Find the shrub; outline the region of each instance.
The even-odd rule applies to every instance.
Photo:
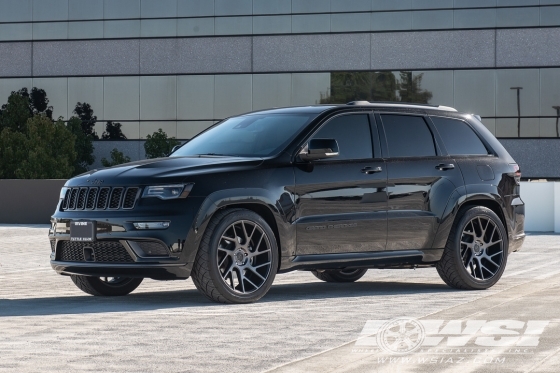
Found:
[[[174,137],[168,138],[166,133],[160,128],[158,131],[153,133],[153,135],[147,135],[146,140],[144,146],[146,154],[146,158],[150,159],[153,158],[167,157],[172,151],[173,147],[180,144]]]
[[[124,155],[124,154],[115,148],[110,152],[110,156],[111,160],[110,161],[105,158],[101,158],[101,162],[104,167],[110,167],[125,163],[127,163],[131,161],[129,157]]]

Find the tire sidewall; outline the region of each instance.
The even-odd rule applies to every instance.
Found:
[[[263,218],[257,214],[249,210],[242,210],[233,212],[223,217],[211,233],[208,250],[208,271],[214,285],[222,296],[232,303],[249,303],[257,301],[267,293],[273,282],[277,271],[279,258],[277,243],[273,231]],[[269,242],[271,250],[271,266],[269,275],[264,284],[257,290],[248,294],[239,294],[234,292],[224,281],[219,270],[217,263],[217,257],[219,240],[226,229],[232,224],[240,220],[247,220],[259,225],[265,233]]]
[[[455,228],[456,232],[453,244],[454,256],[454,263],[457,269],[457,273],[466,284],[471,288],[481,290],[489,288],[498,282],[504,271],[507,263],[509,243],[508,234],[500,218],[490,209],[482,207],[476,207],[465,211]],[[464,266],[460,252],[462,233],[468,223],[477,216],[483,216],[492,220],[500,231],[502,237],[503,249],[503,258],[502,263],[498,271],[494,276],[487,280],[480,280],[473,278]]]

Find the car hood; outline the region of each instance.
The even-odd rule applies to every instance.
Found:
[[[197,175],[207,173],[226,172],[249,169],[259,166],[264,161],[260,158],[256,158],[205,156],[189,156],[187,157],[173,157],[152,159],[128,163],[108,168],[90,171],[68,180],[66,186],[105,186],[117,185],[121,186],[132,185],[146,185],[152,183],[186,182],[188,178]]]

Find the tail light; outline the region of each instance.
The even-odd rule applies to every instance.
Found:
[[[521,173],[520,168],[518,164],[511,164],[512,168],[513,166],[513,171],[512,175],[514,178],[517,184],[521,183],[520,182],[521,177]]]

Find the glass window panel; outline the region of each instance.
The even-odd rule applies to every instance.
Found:
[[[214,117],[217,119],[222,119],[230,116],[252,111],[252,76],[244,74],[242,75],[219,75],[215,76],[214,104]]]
[[[33,21],[44,21],[67,20],[68,18],[68,0],[33,0]]]
[[[457,110],[489,117],[495,117],[495,71],[491,70],[464,70],[464,71],[454,71],[454,106]]]
[[[331,0],[331,12],[338,12],[361,11],[371,11],[372,7],[372,0],[355,0],[351,1],[345,0]]]
[[[214,16],[214,0],[178,0],[178,16],[181,17],[206,16]]]
[[[140,120],[161,120],[176,119],[177,106],[176,91],[176,76],[142,76],[140,79]]]
[[[449,29],[453,28],[453,10],[438,10],[436,11],[415,11],[412,16],[413,22],[412,29]]]
[[[103,92],[103,77],[82,77],[72,78],[72,77],[68,79],[68,111],[69,117],[74,115],[73,112],[78,102],[87,103],[91,106],[99,121],[104,119]]]
[[[496,27],[496,9],[468,9],[466,10],[454,10],[454,28],[475,28]]]
[[[94,19],[103,19],[103,0],[70,0],[69,3],[69,19],[75,20]]]
[[[412,0],[373,0],[372,5],[372,10],[405,10],[412,9]]]
[[[52,23],[33,23],[33,40],[47,40],[51,39],[58,40],[62,40],[67,39],[68,35],[68,22],[56,22]]]
[[[375,31],[394,30],[408,30],[412,29],[412,12],[408,11],[401,12],[380,12],[371,14],[371,30]]]
[[[209,18],[186,18],[177,20],[177,35],[180,36],[212,35],[214,35],[214,18],[207,17]]]
[[[474,7],[472,8],[485,7],[495,7],[496,5],[496,0],[454,0],[454,7],[457,8],[467,8]]]
[[[501,137],[518,137],[518,124],[516,118],[496,118],[496,137],[500,138]]]
[[[177,17],[177,0],[141,0],[141,17],[144,18],[169,17]]]
[[[252,109],[254,110],[265,109],[275,107],[281,107],[290,106],[291,96],[291,74],[259,74],[253,76],[253,100]]]
[[[28,92],[32,87],[32,78],[16,78],[14,79],[0,79],[0,106],[6,104],[10,95],[12,91],[18,91],[23,88],[28,88]]]
[[[326,12],[330,12],[330,0],[292,0],[292,13],[311,13]]]
[[[107,19],[132,18],[140,18],[140,0],[104,0],[104,18]]]
[[[67,107],[68,109],[67,78],[34,78],[32,83],[34,88],[35,87],[45,90],[49,103],[48,105],[53,107],[53,119],[56,119],[61,116],[65,119],[68,119],[68,114]]]
[[[371,134],[368,116],[364,114],[346,115],[337,117],[327,122],[313,137],[316,139],[335,139],[339,147],[339,156],[332,158],[333,161],[356,159],[366,159],[373,158],[372,149]]]
[[[539,118],[522,118],[521,121],[521,132],[520,136],[523,137],[539,137],[540,135],[540,123]]]
[[[397,115],[382,115],[381,117],[385,131],[388,147],[390,157],[407,157],[430,156],[435,156],[436,154],[433,138],[430,130],[422,117],[417,116]]]
[[[414,0],[416,1],[412,1],[412,9],[431,9],[448,8],[452,8],[453,6],[453,0]]]
[[[329,93],[331,85],[331,73],[294,73],[292,76],[292,100],[291,105],[310,105],[319,104],[322,98],[326,98]]]
[[[168,137],[173,137],[177,138],[177,123],[174,121],[157,122],[145,121],[140,123],[140,138],[145,139],[147,135],[152,135],[160,129],[167,134]]]
[[[252,15],[252,6],[253,8],[252,0],[214,0],[215,8],[215,15]]]
[[[496,120],[493,118],[482,118],[482,122],[487,129],[495,136],[496,136]]]
[[[199,120],[206,119],[214,119],[214,75],[192,75],[190,76],[177,76],[177,113],[178,119],[195,119]]]
[[[0,22],[19,22],[32,21],[32,0],[0,0],[0,9],[2,10],[0,13]]]
[[[413,72],[413,76],[416,81],[419,92],[426,92],[427,96],[431,94],[431,98],[428,100],[428,104],[449,106],[453,107],[455,105],[454,101],[453,82],[453,71],[426,71],[422,72]]]
[[[139,99],[140,95],[139,82],[139,77],[104,77],[104,116],[105,120],[139,120]]]
[[[140,37],[140,20],[123,20],[119,21],[104,21],[104,38],[133,38]]]
[[[292,15],[292,33],[307,33],[326,32],[330,32],[330,14],[317,14],[313,15]]]
[[[177,138],[186,140],[194,137],[198,134],[214,124],[216,122],[210,121],[190,121],[188,122],[177,122]]]
[[[496,116],[518,116],[517,95],[517,90],[511,88],[516,87],[522,87],[519,91],[520,107],[521,116],[539,115],[539,98],[540,94],[539,89],[539,69],[509,69],[505,70],[497,70],[496,75]]]
[[[177,36],[177,19],[161,19],[147,20],[141,19],[141,37],[158,37]]]
[[[250,34],[252,34],[252,17],[248,16],[249,17],[229,17],[215,18],[215,34],[218,35]]]
[[[533,8],[497,8],[497,27],[510,27],[533,26],[538,26],[540,22],[539,19],[539,10],[538,6]]]
[[[543,26],[555,26],[560,25],[560,6],[558,7],[541,7],[540,10],[540,25]]]
[[[253,17],[253,34],[268,34],[287,33],[291,33],[291,16],[287,15],[280,16],[259,16]]]
[[[291,13],[291,0],[277,0],[273,1],[267,0],[253,0],[253,14],[271,14],[282,13],[287,14]]]
[[[140,126],[139,122],[133,122],[123,121],[121,122],[117,122],[121,124],[121,132],[125,135],[127,139],[140,139]],[[102,134],[106,128],[106,122],[102,122],[100,126],[96,123],[96,132],[97,128],[101,127],[101,131],[97,133],[100,138]],[[142,146],[141,160],[144,158],[144,150]],[[110,158],[110,155],[108,154],[107,158]]]
[[[558,115],[557,109],[553,107],[560,107],[560,69],[556,68],[552,69],[540,69],[540,115],[547,116],[554,116]]]
[[[103,27],[103,21],[92,21],[88,22],[69,22],[68,29],[68,39],[84,39],[103,38],[104,32]]]
[[[497,0],[497,4],[499,7],[508,6],[512,6],[531,5],[539,5],[539,0]]]
[[[560,4],[560,0],[540,0],[540,5],[551,5]]]
[[[431,118],[438,132],[442,139],[446,149],[450,155],[487,155],[488,151],[479,138],[469,126],[465,122],[458,120],[433,116]]]
[[[4,41],[21,40],[32,40],[32,23],[13,23],[11,24],[0,24],[0,40]]]
[[[560,137],[560,118],[540,118],[540,129],[539,131],[540,137]]]
[[[331,14],[331,32],[359,31],[370,31],[370,21],[371,17],[370,13],[343,13],[339,14]]]

